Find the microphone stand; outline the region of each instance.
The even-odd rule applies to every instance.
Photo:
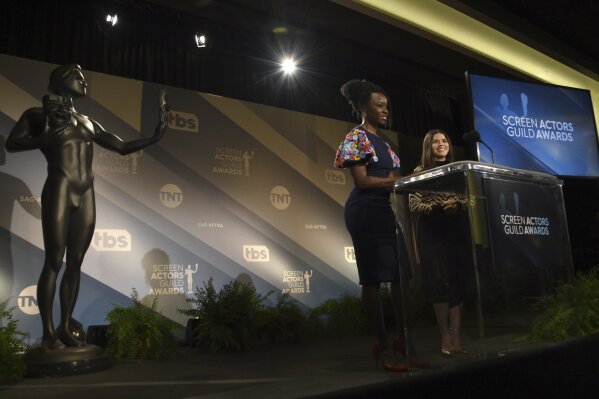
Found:
[[[495,164],[494,152],[490,146],[488,145],[482,140],[479,132],[475,130],[471,130],[473,131],[468,132],[463,135],[464,140],[469,143],[476,142],[478,142],[482,144],[490,151],[492,159],[492,164]]]
[[[479,138],[477,141],[484,145],[490,152],[492,157],[492,164],[496,164],[495,163],[494,153],[490,146],[485,143],[484,141]]]

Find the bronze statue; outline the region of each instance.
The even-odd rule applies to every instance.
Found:
[[[37,285],[37,296],[43,330],[42,346],[52,349],[85,345],[84,334],[80,323],[73,319],[72,315],[78,294],[82,261],[93,236],[96,218],[92,166],[94,142],[103,147],[123,155],[137,151],[159,141],[163,136],[168,123],[165,91],[161,92],[159,102],[159,121],[152,136],[126,142],[113,133],[108,132],[96,121],[77,112],[73,106],[73,98],[85,97],[87,85],[79,65],[72,64],[58,67],[51,72],[48,89],[50,94],[43,97],[43,108],[31,108],[25,111],[11,131],[5,145],[6,150],[11,152],[40,149],[48,163],[48,175],[43,188],[41,199],[43,236],[45,251],[45,262]],[[66,250],[66,267],[60,286],[60,301],[61,315],[58,329],[54,326],[52,309],[56,288],[56,282]]]

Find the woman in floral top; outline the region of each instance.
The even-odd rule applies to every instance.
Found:
[[[392,351],[398,351],[405,353],[402,337],[401,294],[399,275],[399,256],[397,242],[395,217],[390,205],[390,196],[396,177],[393,172],[400,168],[399,159],[385,140],[379,134],[378,129],[387,125],[390,116],[388,95],[381,87],[364,80],[352,80],[341,86],[341,93],[350,103],[354,112],[362,119],[362,124],[352,129],[338,148],[335,160],[335,167],[349,168],[354,182],[354,187],[345,203],[345,222],[353,242],[360,283],[362,287],[362,297],[371,328],[377,333],[377,342],[372,350],[376,361],[382,363],[385,369],[392,371],[406,371],[404,364],[394,362]],[[396,321],[398,339],[391,345],[387,338],[381,303],[380,287],[382,282],[390,282],[392,300]]]

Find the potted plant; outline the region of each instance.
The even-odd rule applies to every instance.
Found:
[[[181,327],[173,321],[162,316],[157,310],[158,298],[154,298],[150,307],[141,304],[136,290],[132,289],[131,299],[133,303],[128,307],[117,306],[108,313],[106,318],[110,325],[107,330],[108,351],[118,360],[151,359],[163,359],[174,355],[176,348],[176,340],[173,332]]]

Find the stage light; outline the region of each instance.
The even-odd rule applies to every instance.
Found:
[[[280,64],[281,66],[281,70],[282,70],[284,74],[289,75],[293,74],[295,72],[296,68],[296,61],[291,58],[284,58]]]
[[[288,33],[288,29],[286,27],[282,26],[277,26],[273,28],[272,31],[275,34],[284,34]]]
[[[207,39],[206,35],[197,33],[195,35],[195,42],[197,47],[199,48],[203,48],[207,47]]]
[[[111,26],[115,26],[118,22],[118,18],[117,14],[112,15],[108,14],[106,16],[106,22],[110,24]]]

